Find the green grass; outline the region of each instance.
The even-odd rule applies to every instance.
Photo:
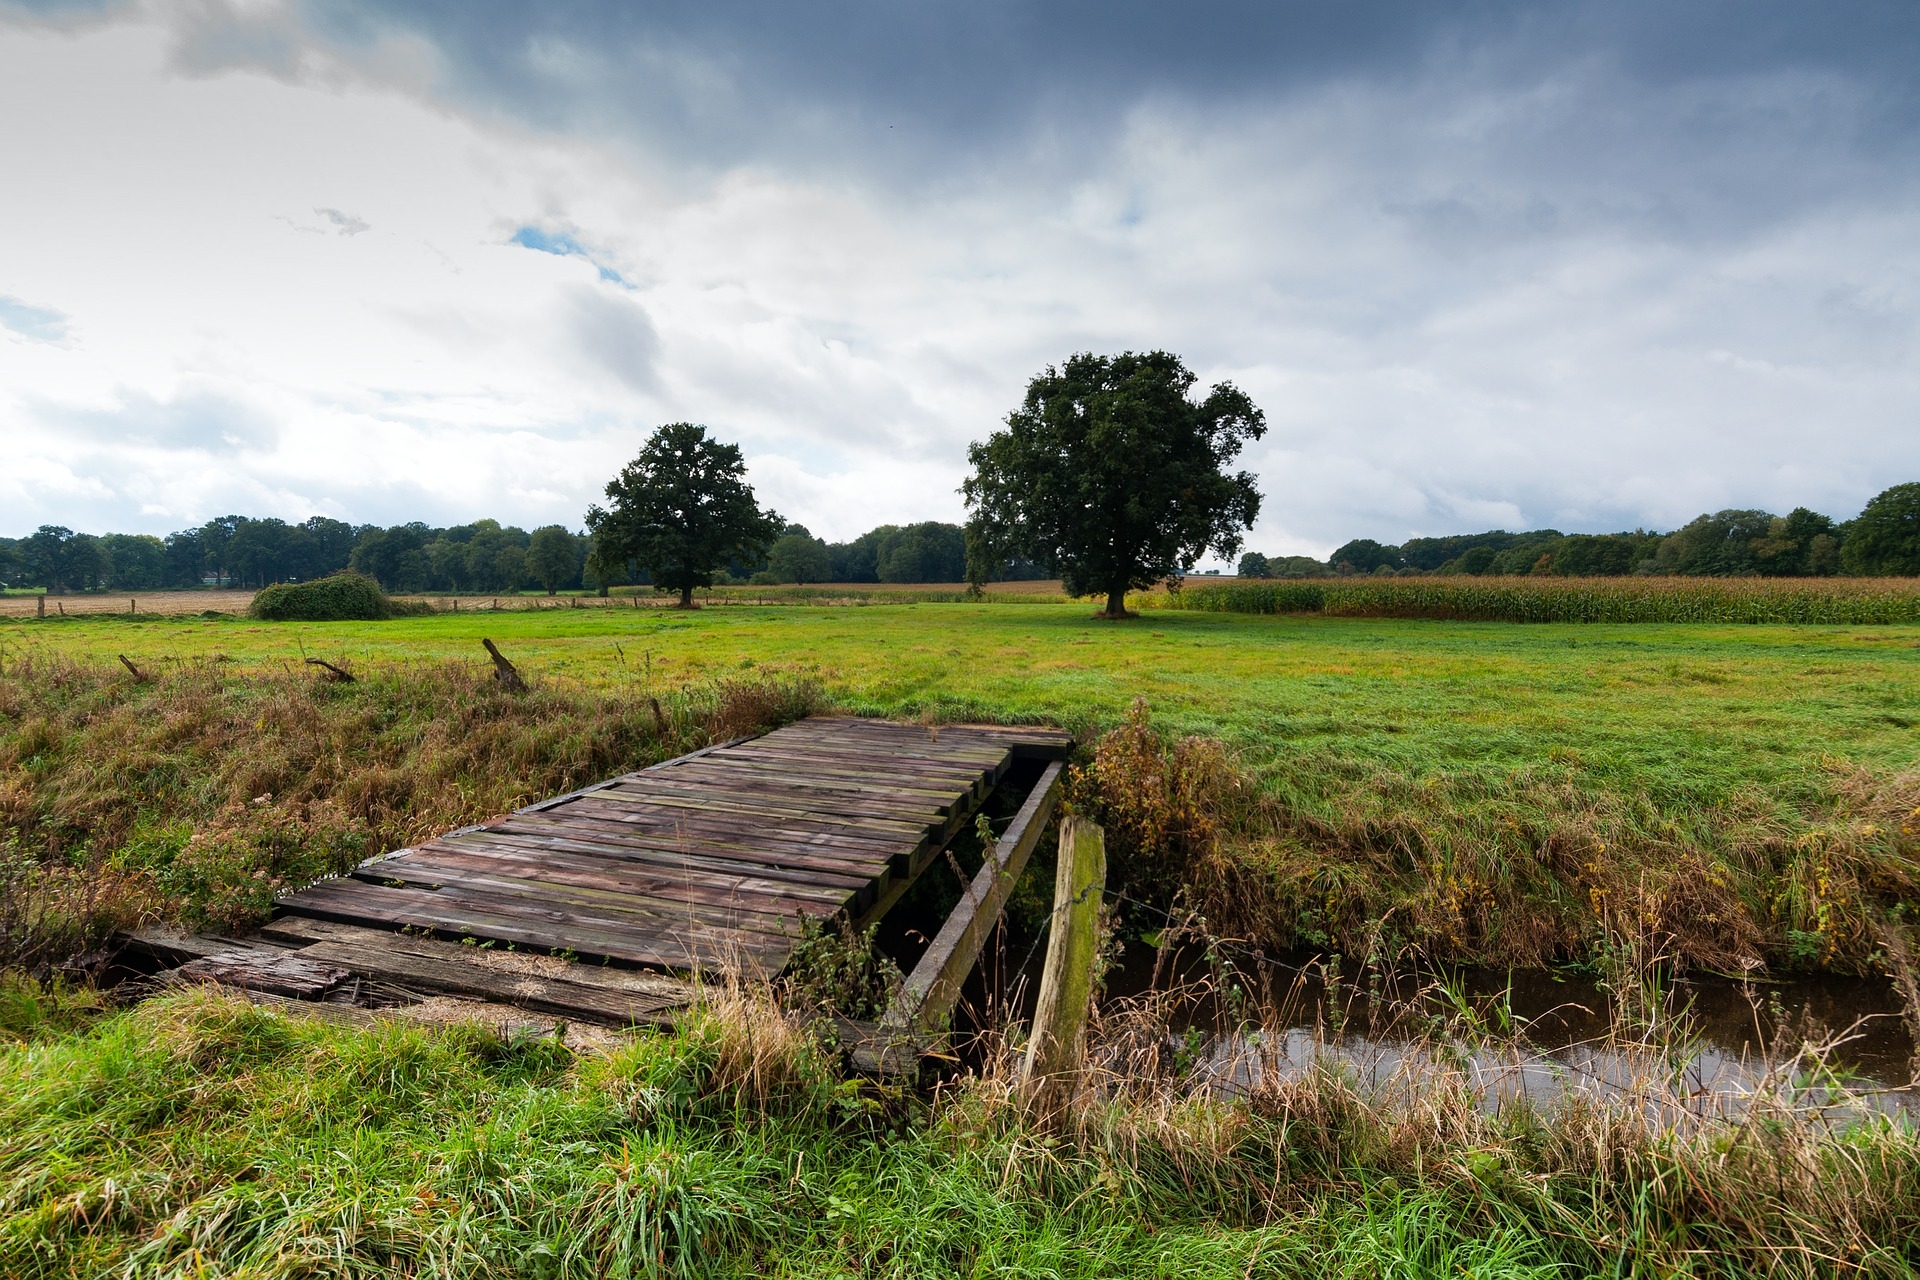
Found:
[[[179,995],[100,1020],[79,1034],[16,1026],[17,1044],[0,1048],[0,1273],[22,1280],[59,1276],[793,1276],[1538,1277],[1595,1274],[1912,1274],[1920,1204],[1920,1153],[1909,1130],[1881,1123],[1830,1136],[1809,1126],[1657,1136],[1624,1117],[1480,1115],[1463,1089],[1442,1084],[1409,1109],[1368,1102],[1334,1077],[1278,1088],[1241,1104],[1167,1099],[1097,1105],[1068,1127],[1038,1128],[1011,1105],[998,1077],[964,1082],[931,1101],[845,1083],[792,1025],[740,1000],[688,1028],[577,1057],[551,1037],[506,1038],[478,1027],[343,1029],[204,995]]]
[[[1345,947],[1392,930],[1438,955],[1529,961],[1615,955],[1652,921],[1694,960],[1879,968],[1877,928],[1902,927],[1915,901],[1920,628],[1482,624],[1163,611],[1120,625],[1093,620],[1090,605],[941,604],[700,609],[547,609],[332,625],[108,616],[0,624],[0,935],[28,909],[28,953],[50,957],[141,911],[235,926],[255,917],[274,887],[399,841],[825,704],[885,716],[1056,720],[1096,740],[1146,697],[1152,719],[1093,748],[1082,803],[1107,807],[1117,884],[1134,856],[1168,856],[1225,927],[1265,940]],[[1485,1113],[1458,1080],[1436,1080],[1397,1109],[1336,1079],[1309,1080],[1224,1104],[1158,1082],[1053,1129],[1019,1115],[998,1073],[920,1099],[848,1085],[794,1029],[739,1001],[698,1025],[593,1055],[471,1028],[338,1029],[195,994],[110,1013],[43,988],[0,980],[0,1276],[554,1275],[1247,1276],[1914,1274],[1920,1225],[1920,1146],[1898,1123],[1835,1131],[1785,1118],[1679,1134],[1645,1129],[1632,1110]],[[1149,851],[1128,825],[1164,796],[1187,806],[1181,845]],[[489,680],[479,638],[493,638],[534,683],[518,697]],[[321,683],[304,655],[354,669],[355,684]]]
[[[931,604],[832,608],[713,608],[689,614],[587,609],[447,615],[376,623],[270,624],[237,620],[84,618],[0,625],[0,658],[80,658],[109,664],[122,651],[144,665],[209,658],[280,668],[310,655],[365,664],[451,660],[485,666],[480,638],[491,637],[530,675],[595,690],[666,689],[690,681],[770,668],[813,675],[850,708],[878,715],[1046,719],[1082,729],[1113,724],[1141,696],[1171,731],[1216,735],[1260,764],[1292,769],[1311,759],[1335,769],[1497,774],[1579,758],[1581,773],[1602,785],[1634,787],[1660,799],[1711,804],[1750,784],[1802,796],[1829,757],[1884,771],[1911,768],[1920,752],[1920,627],[1532,626],[1159,612],[1122,625],[1095,621],[1085,605],[1019,607]]]
[[[241,620],[77,618],[0,625],[4,662],[43,670],[70,659],[111,675],[120,652],[155,672],[213,659],[236,698],[247,678],[301,679],[303,654],[382,673],[395,689],[432,663],[485,672],[480,637],[490,637],[554,698],[628,703],[718,681],[795,677],[814,681],[844,710],[890,717],[1055,721],[1090,736],[1118,723],[1140,697],[1163,733],[1219,738],[1266,806],[1238,831],[1222,926],[1268,941],[1355,948],[1381,929],[1445,954],[1516,964],[1577,957],[1599,945],[1605,917],[1638,903],[1671,926],[1681,955],[1716,968],[1763,959],[1777,966],[1873,969],[1883,962],[1877,929],[1917,909],[1912,810],[1920,806],[1920,628],[1909,626],[1522,625],[1158,611],[1119,625],[1095,620],[1086,604],[943,604],[713,608],[689,612],[613,608],[446,614],[376,623],[272,624]],[[426,699],[402,719],[431,714]]]

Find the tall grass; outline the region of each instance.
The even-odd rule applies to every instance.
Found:
[[[23,1280],[70,1275],[604,1276],[853,1275],[1507,1276],[1728,1274],[1912,1276],[1920,1256],[1920,1145],[1910,1127],[1882,1119],[1831,1130],[1786,1109],[1679,1130],[1650,1127],[1635,1109],[1590,1103],[1491,1109],[1459,1073],[1427,1072],[1414,1091],[1373,1090],[1332,1069],[1275,1079],[1233,1098],[1149,1063],[1044,1124],[1020,1107],[1007,1053],[925,1099],[840,1079],[830,1055],[758,993],[734,992],[689,1026],[577,1057],[553,1037],[505,1038],[477,1027],[342,1029],[198,992],[159,999],[71,1034],[15,1023],[13,1048],[0,1049],[0,1273]]]
[[[1471,577],[1363,578],[1322,582],[1264,582],[1191,585],[1178,592],[1141,598],[1148,607],[1238,613],[1320,613],[1333,616],[1545,623],[1741,623],[1850,625],[1920,622],[1920,579],[1859,579],[1560,578],[1532,577]]]
[[[1179,894],[1222,931],[1269,946],[1322,948],[1353,957],[1391,957],[1410,947],[1430,958],[1526,967],[1569,961],[1601,962],[1620,935],[1645,933],[1653,949],[1679,963],[1724,972],[1777,968],[1904,974],[1912,912],[1920,897],[1920,770],[1881,774],[1829,760],[1820,802],[1803,812],[1750,788],[1714,805],[1678,812],[1618,786],[1590,786],[1575,755],[1496,778],[1470,774],[1412,776],[1383,772],[1349,778],[1344,788],[1288,785],[1278,766],[1249,767],[1210,738],[1173,738],[1155,727],[1141,702],[1124,723],[1102,737],[1068,778],[1072,803],[1107,826],[1116,886],[1131,897],[1162,907]]]
[[[322,680],[290,667],[234,671],[218,661],[159,665],[142,681],[117,668],[28,658],[0,673],[0,964],[39,964],[98,944],[113,930],[145,917],[231,930],[259,920],[282,889],[348,869],[364,857],[718,740],[786,723],[824,705],[817,684],[776,674],[703,682],[653,694],[636,687],[612,695],[541,684],[515,695],[468,665],[432,663],[370,666],[351,683]]]

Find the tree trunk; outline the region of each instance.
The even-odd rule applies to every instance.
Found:
[[[1124,579],[1109,589],[1107,606],[1105,612],[1105,616],[1111,619],[1120,619],[1126,617],[1125,603],[1126,587]]]
[[[681,595],[679,607],[690,609],[693,605],[693,588],[691,584],[686,584],[681,589]]]

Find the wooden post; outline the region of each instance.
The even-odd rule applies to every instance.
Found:
[[[45,611],[44,606],[46,597],[43,592],[36,597],[36,617],[44,619],[45,615]]]
[[[519,672],[490,639],[483,639],[482,643],[492,659],[495,666],[493,678],[501,683],[509,690],[515,692],[525,692],[527,687]]]
[[[1056,1092],[1049,1084],[1074,1075],[1085,1061],[1085,1033],[1097,963],[1099,914],[1106,872],[1103,828],[1089,820],[1068,816],[1061,822],[1054,903],[1050,924],[1051,932],[1021,1081],[1030,1098],[1040,1091]]]

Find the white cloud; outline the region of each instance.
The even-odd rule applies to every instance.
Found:
[[[1036,371],[1076,350],[1164,347],[1183,353],[1204,380],[1233,379],[1267,410],[1272,431],[1246,455],[1268,495],[1251,547],[1281,554],[1499,525],[1582,529],[1674,524],[1721,505],[1814,506],[1845,517],[1881,486],[1920,476],[1920,347],[1920,180],[1835,134],[1860,108],[1845,83],[1788,73],[1622,91],[1615,70],[1579,60],[1527,82],[1483,84],[1446,65],[1391,80],[1337,79],[1226,108],[1167,93],[1137,95],[1091,146],[1043,129],[901,177],[877,149],[869,171],[749,158],[702,168],[619,129],[552,131],[437,97],[442,56],[419,40],[382,35],[352,62],[309,41],[290,11],[266,4],[235,26],[140,20],[60,32],[0,26],[0,118],[42,123],[0,134],[0,327],[3,534],[42,523],[162,531],[228,511],[370,520],[497,518],[573,524],[654,424],[690,418],[744,443],[764,499],[820,533],[845,538],[877,523],[956,517],[966,443],[994,429]],[[533,50],[532,71],[585,92],[620,67],[564,41]],[[695,62],[674,70],[689,95],[720,65]]]

